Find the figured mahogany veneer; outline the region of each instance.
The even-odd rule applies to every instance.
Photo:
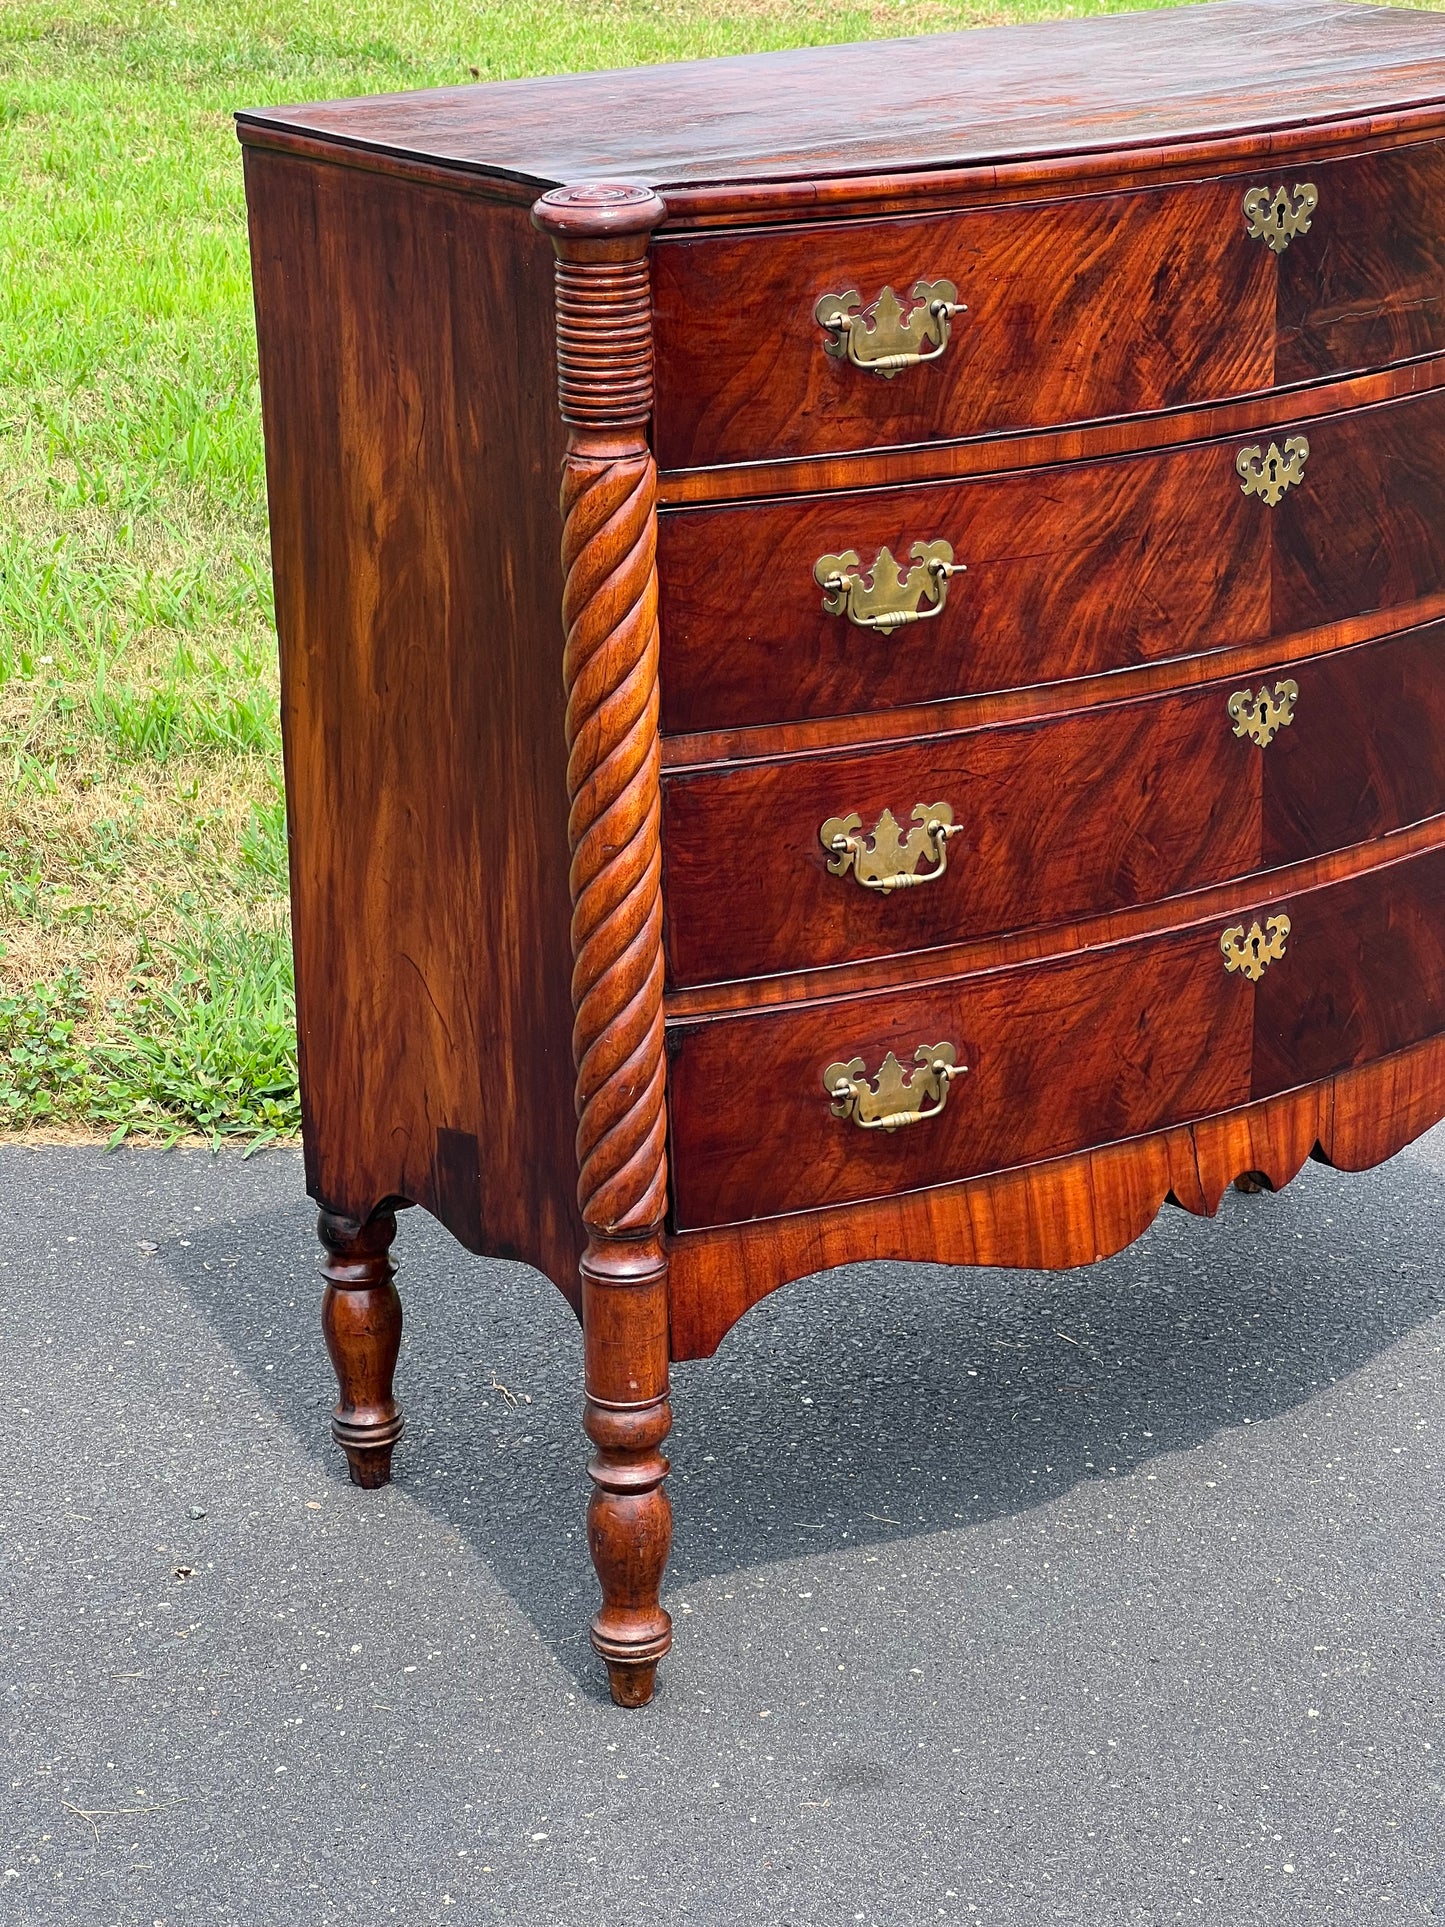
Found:
[[[1056,1271],[1089,1264],[1120,1251],[1146,1232],[1165,1203],[1212,1217],[1231,1183],[1241,1174],[1263,1174],[1272,1190],[1282,1190],[1312,1157],[1344,1171],[1361,1171],[1383,1162],[1440,1120],[1445,1080],[1445,1039],[1436,1037],[1412,1049],[1268,1100],[1251,1103],[1159,1133],[983,1177],[843,1206],[674,1236],[670,1243],[673,1358],[708,1357],[747,1309],[790,1280],[857,1262],[913,1259],[921,1248],[937,1263]]]
[[[1168,694],[885,747],[672,773],[663,780],[666,948],[670,984],[680,986],[897,953],[1126,907],[1365,841],[1445,810],[1445,623],[1420,631]],[[886,808],[906,828],[915,803],[950,802],[958,825],[941,875],[885,894],[831,871],[819,833],[823,823],[856,811],[870,833]],[[1293,718],[1263,747],[1238,731],[1227,704],[1237,690],[1273,689],[1285,677],[1296,685]],[[765,848],[779,888],[766,892],[720,892],[719,862],[754,845]]]
[[[717,730],[894,707],[1105,672],[1301,631],[1409,603],[1445,589],[1445,388],[1350,413],[1282,422],[1169,451],[1011,471],[1007,445],[996,452],[1003,473],[965,481],[664,513],[658,530],[663,579],[663,727],[671,733]],[[885,545],[904,564],[913,541],[946,538],[968,573],[952,581],[940,615],[891,634],[870,633],[826,612],[812,569],[819,556],[853,549],[867,566]],[[1243,494],[1235,460],[1242,448],[1285,442],[1296,433],[1310,444],[1303,479],[1273,507]]]
[[[1445,1029],[1445,849],[1316,890],[1280,898],[1241,888],[1229,911],[1184,930],[958,979],[675,1027],[670,1041],[675,1216],[679,1228],[723,1224],[979,1175],[1146,1133],[1368,1062]],[[917,1047],[952,1042],[967,1070],[936,1117],[890,1134],[839,1128],[820,1085],[824,1067],[859,1056],[874,1073],[889,1050],[910,1067]],[[1221,932],[1281,912],[1291,919],[1287,953],[1255,985],[1223,968]],[[778,1091],[823,1099],[782,1107]]]
[[[1310,229],[1279,258],[1261,244],[1241,247],[1243,194],[1256,185],[1279,186],[1277,163],[1203,183],[875,223],[864,229],[832,224],[773,234],[660,241],[654,267],[658,375],[657,456],[665,469],[952,438],[1176,407],[1369,368],[1445,349],[1445,146],[1425,144],[1310,167],[1320,199]],[[819,296],[856,288],[867,302],[886,284],[904,298],[920,275],[951,280],[968,309],[927,383],[860,381],[848,363],[818,354],[813,309]]]
[[[1240,1172],[1282,1185],[1313,1152],[1350,1169],[1383,1159],[1445,1113],[1445,26],[1432,15],[1301,0],[1228,0],[1210,7],[243,114],[276,586],[308,1187],[321,1207],[323,1328],[341,1389],[333,1429],[359,1485],[384,1483],[403,1424],[393,1382],[402,1322],[390,1253],[398,1208],[420,1202],[470,1247],[543,1267],[581,1312],[590,1548],[603,1596],[591,1632],[619,1704],[644,1703],[672,1634],[660,1590],[669,1547],[669,1361],[709,1353],[749,1304],[801,1273],[872,1256],[1039,1266],[1085,1263],[1138,1237],[1166,1198],[1206,1214]],[[819,297],[911,295],[917,283],[951,282],[967,311],[897,332],[886,377],[843,356]],[[835,817],[870,835],[922,807],[935,854],[906,873],[819,833]],[[901,605],[875,558],[943,542]]]
[[[1262,777],[1267,755],[1236,736],[1226,708],[1230,685],[1207,684],[1195,690],[901,745],[671,774],[663,785],[667,915],[664,942],[670,985],[676,987],[902,952],[1167,896],[1183,888],[1260,867]],[[949,803],[957,825],[941,875],[885,894],[830,871],[821,825],[856,812],[871,833],[885,809],[906,829],[915,804]],[[728,854],[765,849],[776,890],[719,892],[718,878]]]

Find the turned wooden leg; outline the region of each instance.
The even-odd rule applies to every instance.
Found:
[[[668,1432],[668,1269],[662,1231],[667,1195],[661,884],[657,477],[646,430],[653,400],[649,236],[668,210],[650,187],[594,181],[551,190],[536,203],[532,217],[555,247],[559,404],[569,430],[561,493],[566,720],[579,1209],[589,1242],[581,1266],[586,1372],[585,1428],[594,1445],[588,1540],[604,1599],[590,1629],[617,1704],[636,1707],[651,1699],[657,1662],[670,1646],[672,1625],[658,1598],[672,1533],[661,1445]]]
[[[667,1262],[660,1239],[593,1244],[582,1264],[586,1377],[585,1430],[597,1450],[589,1468],[594,1487],[588,1510],[589,1546],[604,1600],[591,1625],[592,1644],[607,1666],[612,1697],[619,1706],[638,1707],[652,1699],[657,1663],[671,1645],[671,1619],[658,1598],[671,1543],[671,1507],[663,1483],[669,1465],[660,1448],[672,1424],[668,1391]]]
[[[381,1211],[365,1225],[322,1208],[317,1229],[325,1254],[320,1270],[325,1282],[321,1325],[340,1391],[332,1422],[333,1437],[346,1453],[352,1482],[362,1488],[380,1488],[390,1480],[393,1446],[404,1430],[404,1418],[393,1394],[393,1378],[402,1332],[402,1308],[388,1251],[396,1232],[395,1214]]]

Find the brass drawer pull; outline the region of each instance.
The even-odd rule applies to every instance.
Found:
[[[1298,685],[1293,679],[1284,679],[1275,684],[1272,692],[1264,685],[1256,693],[1246,688],[1235,692],[1228,698],[1227,711],[1234,724],[1234,735],[1241,739],[1248,738],[1262,748],[1267,747],[1280,729],[1290,726],[1294,719],[1294,706],[1299,694]]]
[[[892,1051],[887,1052],[876,1078],[869,1082],[862,1057],[830,1065],[823,1074],[824,1087],[833,1100],[832,1113],[864,1129],[892,1131],[938,1114],[944,1108],[951,1080],[965,1074],[968,1066],[957,1064],[955,1047],[947,1043],[921,1047],[914,1054],[918,1068],[907,1074]]]
[[[953,551],[948,541],[914,542],[909,553],[914,566],[904,574],[886,546],[881,548],[870,569],[862,573],[859,555],[853,551],[824,555],[814,564],[814,579],[825,592],[823,607],[829,615],[844,615],[857,626],[887,632],[904,625],[938,616],[945,604],[948,580],[966,571],[966,565],[953,562]]]
[[[954,824],[951,807],[945,802],[916,805],[911,814],[915,827],[904,834],[890,810],[884,809],[870,838],[861,834],[862,820],[858,814],[829,819],[819,829],[820,842],[832,853],[826,867],[831,874],[842,877],[851,869],[856,881],[865,888],[887,894],[894,890],[922,885],[946,874],[948,839],[961,833],[962,826]],[[918,871],[923,862],[931,862],[935,867]]]
[[[1282,254],[1295,236],[1310,232],[1310,216],[1317,206],[1319,197],[1315,184],[1304,182],[1289,191],[1282,185],[1272,196],[1268,187],[1254,187],[1244,194],[1242,205],[1249,237],[1263,240],[1276,255]]]
[[[902,369],[939,359],[949,344],[952,319],[966,311],[966,304],[958,303],[956,286],[949,280],[918,280],[913,286],[911,307],[907,313],[890,285],[865,307],[856,289],[821,297],[815,305],[814,317],[825,331],[825,353],[890,380]]]
[[[1230,927],[1221,935],[1220,944],[1227,973],[1239,972],[1254,984],[1258,982],[1271,962],[1283,957],[1292,922],[1286,914],[1269,917],[1266,929],[1262,929],[1258,919],[1251,924],[1247,933],[1243,924]]]
[[[1277,443],[1271,442],[1264,452],[1258,444],[1241,449],[1236,456],[1236,469],[1241,479],[1242,491],[1245,496],[1258,496],[1271,508],[1276,506],[1290,487],[1302,481],[1305,463],[1310,451],[1308,440],[1301,434],[1285,439],[1283,453]]]

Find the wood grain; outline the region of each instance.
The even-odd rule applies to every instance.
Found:
[[[1349,161],[1328,162],[1309,169],[1321,199],[1309,232],[1279,257],[1276,315],[1276,382],[1287,383],[1310,380],[1351,369],[1372,368],[1445,348],[1445,146],[1429,143]]]
[[[1384,1056],[1445,1029],[1445,851],[1436,851],[1285,902],[1292,925],[1285,957],[1269,967],[1257,990],[1252,1096],[1263,1097]]]
[[[881,55],[877,44],[824,47],[613,72],[449,88],[242,114],[243,130],[253,138],[289,133],[400,160],[431,161],[531,193],[560,182],[615,178],[703,191],[720,183],[839,185],[869,169],[928,170],[970,162],[980,171],[1027,156],[1124,154],[1133,147],[1278,129],[1284,137],[1354,115],[1377,119],[1441,99],[1445,33],[1432,15],[1304,0],[1274,5],[1228,0],[1221,5],[894,40]]]
[[[374,1490],[390,1482],[393,1450],[406,1428],[401,1408],[394,1395],[394,1377],[402,1332],[402,1308],[389,1251],[396,1234],[395,1212],[380,1210],[365,1226],[322,1209],[317,1227],[324,1255],[320,1269],[324,1284],[321,1317],[323,1336],[337,1377],[339,1395],[332,1419],[332,1436],[345,1452],[352,1484]]]
[[[877,221],[868,227],[801,227],[768,235],[674,239],[657,249],[658,459],[667,469],[915,443],[1162,410],[1385,365],[1445,347],[1445,150],[1431,144],[1309,167],[1322,198],[1309,228],[1279,257],[1246,235],[1240,201],[1255,177],[1242,175],[1127,194]],[[884,381],[825,354],[812,310],[819,295],[854,289],[868,302],[887,283],[903,298],[919,277],[952,280],[969,309],[939,360]]]
[[[561,491],[567,766],[579,1206],[588,1237],[581,1265],[585,1371],[584,1428],[593,1446],[587,1541],[604,1599],[590,1629],[616,1704],[634,1708],[651,1700],[658,1662],[671,1646],[671,1621],[659,1598],[672,1535],[663,1444],[671,1425],[667,1365],[668,1261],[661,1233],[667,1198],[659,779],[656,471],[644,434],[653,399],[647,253],[649,236],[665,210],[656,195],[631,183],[596,183],[551,191],[532,210],[555,250],[559,409],[569,428]]]
[[[1026,723],[923,738],[913,745],[718,767],[664,777],[665,937],[670,989],[905,952],[1113,911],[1364,842],[1445,811],[1445,624],[1199,687]],[[870,833],[885,807],[905,827],[915,803],[948,802],[961,832],[950,841],[947,867],[936,880],[884,895],[831,872],[819,832],[823,821],[856,812]],[[1227,705],[1235,691],[1271,688],[1286,675],[1298,688],[1293,720],[1264,749],[1237,733]],[[761,857],[773,888],[739,892],[735,880],[750,856]]]
[[[765,725],[787,720],[880,711],[962,695],[1086,676],[1268,634],[1270,626],[1270,531],[1267,510],[1242,498],[1234,464],[1238,441],[1221,441],[1171,453],[1023,471],[980,480],[810,497],[795,501],[664,514],[659,539],[664,635],[664,728],[670,733]],[[947,539],[968,572],[951,580],[941,614],[890,635],[868,631],[826,611],[812,568],[821,555],[853,550],[867,568],[885,545],[904,566],[913,541]],[[1445,405],[1436,409],[1445,441]]]
[[[1445,591],[1438,591],[1391,610],[1377,610],[1336,623],[1206,651],[1201,655],[1102,672],[1061,683],[1042,683],[892,709],[663,737],[663,770],[685,772],[724,763],[765,761],[787,756],[913,742],[924,736],[1029,721],[1220,681],[1245,682],[1394,634],[1427,628],[1445,617]]]
[[[472,1247],[540,1264],[582,1310],[596,1646],[620,1704],[645,1703],[672,1630],[660,1593],[669,1547],[669,1357],[708,1353],[744,1309],[790,1276],[863,1257],[1038,1265],[1082,1264],[1139,1236],[1165,1199],[1208,1213],[1235,1177],[1278,1187],[1312,1154],[1369,1165],[1445,1113],[1445,22],[1321,0],[1224,3],[1005,31],[243,114],[277,591],[308,1185],[323,1207],[324,1326],[342,1390],[335,1430],[363,1484],[383,1479],[402,1422],[392,1383],[402,1319],[387,1254],[399,1205],[420,1200]],[[953,279],[969,308],[942,358],[885,382],[824,355],[818,296]],[[937,538],[967,563],[939,617],[884,640],[823,615],[816,557]],[[821,821],[943,800],[964,828],[937,883],[882,898],[826,873]],[[868,1072],[943,1041],[965,1068],[934,1115],[904,1130],[864,1132],[834,1114],[823,1065],[859,1056]],[[1278,257],[1244,232],[1243,190],[1308,180],[1319,193],[1311,228]],[[1240,493],[1239,448],[1307,433],[1308,471],[1274,510]],[[1228,695],[1287,675],[1298,684],[1296,719],[1265,749],[1232,734]],[[1224,969],[1221,930],[1287,910],[1293,928],[1258,985]]]
[[[902,1192],[1131,1136],[1241,1102],[1249,1096],[1252,993],[1222,970],[1216,927],[1152,938],[1117,954],[1105,951],[896,992],[859,996],[669,1030],[674,1225],[679,1229],[732,1222]],[[862,1056],[871,1076],[890,1050],[911,1069],[917,1048],[950,1042],[967,1068],[939,1115],[895,1133],[863,1130],[834,1116],[821,1078],[826,1065]]]
[[[1401,825],[1424,820],[1445,805],[1445,626],[1440,622],[1387,641],[1330,654],[1289,668],[1300,692],[1292,725],[1278,734],[1262,757],[1263,861],[1267,868],[1376,838]],[[1255,688],[1270,682],[1269,671],[1251,680]]]
[[[577,1300],[576,1263],[584,1241],[573,1182],[564,697],[558,667],[562,587],[556,481],[564,444],[552,383],[552,251],[521,213],[272,153],[246,155],[279,641],[308,1191],[337,1214],[362,1222],[393,1197],[421,1202],[468,1246],[534,1262]]]
[[[1008,473],[984,479],[663,514],[659,542],[664,633],[664,729],[697,732],[880,711],[977,693],[1080,678],[1307,629],[1410,603],[1445,589],[1445,389],[1368,409],[1270,429],[1267,441],[1306,431],[1310,450],[1303,481],[1274,508],[1242,494],[1235,457],[1262,437],[1247,434],[1176,451]],[[884,545],[902,562],[913,540],[947,539],[968,573],[952,580],[939,615],[886,636],[826,613],[812,565],[820,555],[853,549],[867,567]]]
[[[676,987],[909,951],[1155,900],[1201,883],[1255,870],[1260,856],[1260,751],[1235,736],[1226,709],[1229,685],[1208,684],[1196,690],[1020,725],[924,739],[914,746],[725,767],[666,778],[664,812],[669,985]],[[831,872],[819,832],[824,821],[857,812],[870,834],[885,808],[906,828],[915,804],[949,803],[960,832],[949,841],[947,867],[938,879],[884,895]],[[738,890],[740,869],[767,877],[768,888]]]
[[[1445,851],[1436,850],[1309,891],[1272,893],[1242,885],[1231,912],[1208,922],[1042,963],[673,1027],[670,1036],[675,1226],[682,1230],[887,1195],[1093,1148],[1322,1078],[1445,1029],[1445,922],[1439,914]],[[936,1116],[893,1133],[866,1131],[833,1115],[822,1082],[824,1066],[860,1055],[873,1075],[888,1050],[910,1067],[917,1048],[948,1041],[969,1069]],[[1285,957],[1269,966],[1258,988],[1225,970],[1218,943],[1223,929],[1281,912],[1294,922]]]
[[[1099,422],[1058,425],[1018,434],[966,439],[941,439],[930,444],[796,457],[659,473],[659,502],[666,509],[911,485],[936,480],[959,480],[1124,455],[1143,455],[1231,437],[1247,441],[1308,425],[1312,421],[1445,386],[1445,356],[1427,356],[1385,369],[1159,414],[1126,415]]]
[[[1312,890],[1445,845],[1445,814],[1438,815],[1366,842],[1282,866],[1255,880],[1228,879],[1160,900],[1069,921],[842,964],[669,990],[664,1003],[669,1020],[679,1025],[732,1013],[747,1013],[837,997],[851,992],[898,991],[988,970],[1061,957],[1083,949],[1128,942],[1212,919],[1232,920],[1243,889],[1267,889],[1279,897]]]
[[[1227,179],[1153,191],[846,226],[797,227],[762,235],[675,239],[656,248],[654,292],[658,363],[657,456],[666,469],[927,441],[1166,408],[1270,387],[1273,374],[1275,263],[1268,249],[1247,239],[1239,204],[1245,183]],[[904,299],[919,278],[952,280],[968,308],[940,359],[884,380],[827,355],[813,308],[821,296],[856,289],[866,303],[888,284]]]
[[[1303,480],[1268,513],[1271,548],[1271,627],[1280,633],[1334,621],[1366,610],[1387,609],[1445,586],[1445,390],[1415,400],[1365,409],[1300,425],[1310,449]],[[1281,427],[1269,439],[1281,439],[1294,431]],[[1441,287],[1445,290],[1445,262],[1441,262]]]
[[[745,1310],[788,1281],[850,1263],[893,1260],[1059,1270],[1107,1258],[1144,1234],[1166,1201],[1211,1217],[1236,1174],[1258,1170],[1282,1190],[1313,1152],[1343,1169],[1362,1170],[1384,1161],[1445,1116],[1445,1037],[1436,1037],[1395,1056],[1311,1086],[1153,1135],[968,1182],[934,1187],[888,1199],[705,1231],[684,1231],[671,1237],[671,1349],[676,1359],[708,1357]]]

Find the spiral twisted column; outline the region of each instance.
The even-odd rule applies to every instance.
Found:
[[[565,677],[579,1204],[588,1240],[581,1268],[586,1371],[584,1427],[594,1447],[587,1537],[604,1598],[591,1630],[617,1703],[637,1706],[651,1699],[657,1662],[671,1644],[671,1622],[658,1597],[672,1534],[662,1444],[669,1430],[667,1261],[662,1229],[666,1198],[655,467],[645,434],[652,407],[652,344],[647,245],[666,208],[651,190],[629,184],[587,183],[543,195],[532,216],[555,246],[559,405],[570,434],[561,487]]]
[[[661,1222],[666,1200],[662,987],[655,474],[649,455],[597,462],[568,459],[562,484],[565,646],[574,1012],[573,1048],[577,1072],[579,1203],[588,1232],[603,1238],[646,1234]]]

